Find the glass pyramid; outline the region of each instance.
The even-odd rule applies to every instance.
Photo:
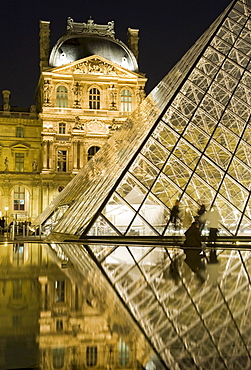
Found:
[[[174,201],[179,198],[184,214],[187,208],[194,215],[201,201],[208,207],[217,206],[221,216],[221,233],[227,235],[251,234],[250,182],[251,174],[250,117],[251,109],[251,22],[250,18],[251,2],[247,0],[235,0],[229,6],[144,101],[123,126],[68,185],[35,222],[46,232],[48,244],[54,242],[53,248],[60,250],[81,270],[81,261],[94,261],[96,267],[114,289],[166,369],[251,369],[250,328],[251,308],[250,247],[223,249],[217,246],[217,262],[212,264],[206,254],[207,265],[203,282],[185,265],[183,251],[178,248],[168,248],[163,246],[107,245],[83,245],[79,248],[79,242],[87,236],[134,236],[139,239],[143,236],[167,236],[173,232],[168,222]],[[60,244],[63,240],[78,238],[78,243]],[[81,248],[88,253],[76,254]]]
[[[114,135],[81,172],[40,216],[36,223],[46,223],[49,230],[53,229],[53,233],[73,235],[77,237],[84,235],[168,235],[170,231],[168,221],[171,209],[176,199],[180,200],[181,210],[190,209],[194,215],[201,201],[209,208],[216,205],[220,212],[222,223],[222,232],[233,235],[251,231],[250,182],[251,159],[250,132],[250,101],[251,89],[250,58],[251,52],[250,9],[245,0],[233,2],[202,36],[163,80],[159,84],[132,115],[121,130]]]

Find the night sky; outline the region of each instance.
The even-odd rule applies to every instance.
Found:
[[[140,71],[146,74],[148,81],[146,86],[147,94],[151,91],[226,7],[231,0],[157,0],[153,1],[133,0],[122,1],[116,0],[109,1],[71,0],[66,1],[58,0],[1,0],[0,45],[1,56],[0,61],[0,91],[7,89],[11,91],[11,105],[26,108],[35,103],[34,99],[36,87],[39,75],[39,20],[51,21],[51,48],[61,36],[65,34],[67,17],[71,17],[77,22],[86,22],[91,16],[95,23],[105,24],[112,19],[115,23],[115,37],[123,41],[127,42],[127,27],[139,29],[139,63]],[[2,104],[2,95],[1,93],[0,104]]]

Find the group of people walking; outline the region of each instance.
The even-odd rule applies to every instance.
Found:
[[[179,215],[181,214],[180,209],[180,203],[177,199],[174,205],[171,210],[169,222],[175,230],[178,228],[178,225],[183,225],[183,227],[187,229],[191,226],[193,222],[197,222],[198,226],[199,232],[202,232],[206,223],[209,230],[209,234],[208,239],[211,242],[215,242],[216,240],[219,228],[219,224],[221,219],[219,212],[215,206],[210,209],[210,211],[207,211],[205,205],[201,204],[198,210],[196,215],[193,215],[191,211],[187,208],[183,213],[183,218]]]
[[[187,208],[183,214],[183,219],[181,221],[179,205],[179,200],[177,200],[172,208],[169,221],[173,226],[176,231],[178,223],[183,225],[187,229],[185,232],[184,252],[186,257],[185,262],[201,281],[205,279],[200,272],[206,267],[202,261],[202,259],[206,256],[202,249],[202,243],[206,241],[213,247],[217,238],[221,218],[216,206],[214,206],[207,212],[205,205],[201,204],[195,216],[193,216],[191,211]],[[216,251],[212,248],[210,251],[209,260],[210,263],[217,263]],[[202,232],[206,224],[209,231],[208,236],[203,236]]]

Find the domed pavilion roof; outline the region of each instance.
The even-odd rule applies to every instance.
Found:
[[[138,72],[138,66],[136,58],[132,52],[124,43],[119,40],[115,39],[114,22],[112,21],[105,25],[96,25],[93,20],[89,19],[86,23],[75,23],[72,18],[68,18],[67,25],[67,34],[61,37],[54,46],[51,52],[49,63],[50,67],[58,67],[92,55],[99,55],[133,72]]]

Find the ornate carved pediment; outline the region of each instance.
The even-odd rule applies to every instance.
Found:
[[[86,124],[86,131],[87,133],[91,133],[98,134],[96,133],[103,134],[108,134],[109,132],[109,130],[106,124],[100,120],[96,119],[89,121]]]
[[[67,74],[80,74],[89,75],[87,74],[96,75],[105,75],[127,77],[135,77],[135,73],[128,71],[122,67],[112,62],[111,62],[104,58],[95,55],[95,56],[88,57],[72,63],[70,65],[58,67],[54,68],[54,72],[58,73]]]
[[[13,151],[14,150],[25,151],[29,150],[30,146],[30,144],[21,142],[18,142],[16,143],[11,146],[11,150]]]
[[[91,74],[95,74],[104,75],[102,74],[109,75],[116,75],[119,73],[118,72],[114,66],[108,63],[103,61],[98,58],[95,58],[91,60],[87,60],[77,64],[74,71],[76,73]]]

